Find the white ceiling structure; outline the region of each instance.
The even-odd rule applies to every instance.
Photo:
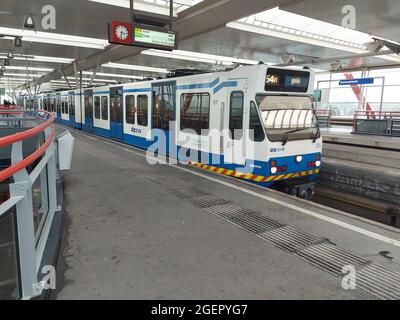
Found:
[[[117,48],[113,45],[109,46],[107,38],[107,23],[113,20],[130,21],[129,0],[56,0],[52,2],[56,10],[56,30],[43,30],[41,26],[42,8],[48,0],[2,0],[0,4],[0,67],[10,51],[15,56],[5,68],[4,75],[0,80],[0,87],[16,88],[33,79],[36,85],[47,79],[41,86],[41,90],[68,86],[59,69],[65,67],[70,85],[75,86],[77,80],[71,69],[71,63],[77,60],[79,69],[83,70],[83,85],[98,85],[139,80],[150,77],[162,77],[175,68],[222,69],[237,63],[246,64],[256,64],[260,61],[272,64],[281,64],[288,55],[299,65],[306,64],[318,70],[329,70],[332,61],[338,60],[344,67],[361,68],[373,66],[391,66],[400,65],[400,57],[394,54],[372,55],[367,46],[374,36],[397,42],[400,41],[400,4],[398,0],[352,0],[327,2],[314,0],[241,0],[174,0],[174,25],[179,31],[179,49],[172,52],[131,48]],[[154,17],[168,19],[169,0],[134,0],[135,11]],[[341,27],[342,7],[350,4],[356,8],[357,17],[356,30]],[[33,13],[37,31],[24,30],[23,24],[25,13]],[[14,36],[22,37],[23,48],[13,48]],[[100,61],[98,69],[93,66],[95,57]]]

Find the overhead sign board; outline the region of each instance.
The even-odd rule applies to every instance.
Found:
[[[0,88],[0,96],[4,96],[5,94],[5,88]]]
[[[109,43],[118,44],[142,47],[159,49],[164,50],[173,50],[177,48],[177,33],[173,31],[169,31],[163,28],[152,27],[117,21],[113,21],[109,26]]]
[[[173,50],[177,48],[177,33],[172,31],[168,31],[164,29],[158,28],[138,26],[139,25],[134,25],[133,40],[134,45],[152,48],[164,49],[169,50]]]
[[[373,84],[374,82],[374,78],[361,78],[357,79],[341,80],[339,82],[339,85],[358,85]]]

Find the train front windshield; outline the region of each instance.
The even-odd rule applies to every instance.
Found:
[[[256,101],[259,108],[263,124],[266,130],[269,141],[274,142],[281,141],[286,143],[289,140],[301,140],[318,138],[319,132],[311,98],[304,96],[292,96],[270,95],[257,95]]]

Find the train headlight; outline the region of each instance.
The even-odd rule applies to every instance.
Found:
[[[303,158],[300,154],[299,156],[296,156],[296,162],[298,163],[302,162]]]
[[[321,165],[321,160],[320,162],[319,160],[315,162],[315,166],[318,167],[322,166]]]
[[[271,174],[273,174],[277,173],[278,169],[277,167],[271,167],[270,172],[271,170]]]

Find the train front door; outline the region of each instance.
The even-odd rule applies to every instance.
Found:
[[[123,140],[123,114],[122,110],[123,108],[122,104],[123,98],[123,87],[114,87],[110,89],[110,104],[111,118],[110,125],[111,137],[118,140]]]
[[[224,161],[229,164],[244,165],[246,161],[245,153],[246,154],[245,136],[247,128],[244,125],[245,121],[244,120],[246,114],[247,88],[247,80],[237,80],[239,89],[232,90],[228,90],[228,105],[225,111],[225,128],[229,129],[223,131],[225,143],[224,148]]]
[[[176,97],[176,82],[164,82],[162,83],[157,83],[152,85],[152,119],[153,139],[157,139],[157,149],[160,154],[167,155],[176,156],[176,149],[174,145],[170,145],[170,136],[174,134],[174,129],[171,125],[171,121],[175,123]],[[163,130],[164,134],[161,138],[154,129]]]
[[[84,93],[84,119],[83,126],[82,126],[84,130],[90,133],[93,133],[93,90],[85,90]]]

